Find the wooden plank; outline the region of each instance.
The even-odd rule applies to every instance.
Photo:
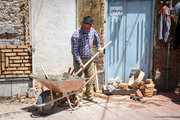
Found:
[[[95,85],[96,91],[99,91],[99,84],[98,75],[96,75],[95,78]],[[97,72],[97,68],[95,64],[94,71],[95,74]]]
[[[136,94],[136,91],[140,89],[116,89],[111,92],[108,91],[110,90],[104,89],[103,92],[104,94],[113,95],[125,95]],[[157,89],[154,89],[153,91],[153,95],[156,95],[157,93]],[[143,92],[143,90],[139,90],[142,92]]]
[[[114,95],[125,95],[136,94],[136,91],[139,89],[116,89],[111,92],[108,91],[110,90],[103,90],[104,95],[105,94]]]

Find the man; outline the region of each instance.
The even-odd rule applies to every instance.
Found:
[[[73,58],[74,70],[76,72],[81,68],[83,68],[83,72],[82,71],[78,76],[82,77],[83,73],[85,75],[85,78],[90,78],[94,73],[93,74],[93,69],[94,67],[93,62],[89,63],[86,68],[84,68],[84,64],[88,61],[90,60],[93,55],[93,43],[95,43],[97,47],[100,52],[103,52],[100,43],[100,39],[95,29],[91,27],[92,25],[93,20],[92,19],[90,16],[85,16],[82,22],[82,26],[74,32],[71,39],[72,51]],[[93,82],[93,80],[91,80],[86,86],[86,90],[87,100],[91,101],[92,102],[96,102],[94,99]],[[83,90],[81,90],[78,94],[79,100],[82,100],[83,96]]]

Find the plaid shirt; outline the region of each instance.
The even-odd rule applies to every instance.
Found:
[[[81,58],[88,58],[92,56],[93,54],[93,49],[92,51],[93,45],[94,42],[99,50],[100,47],[101,49],[100,40],[100,39],[97,33],[94,28],[91,27],[89,32],[88,33],[84,33],[82,29],[82,28],[77,29],[72,36],[71,40],[72,50],[72,54],[78,62],[79,63],[83,62],[82,61]]]

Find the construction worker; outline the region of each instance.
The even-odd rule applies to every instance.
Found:
[[[79,73],[78,76],[82,77],[84,73],[84,77],[86,78],[90,78],[94,73],[93,68],[94,70],[94,67],[93,62],[89,63],[86,68],[84,68],[84,64],[91,59],[91,58],[93,54],[93,42],[101,53],[103,52],[103,51],[100,44],[100,39],[95,29],[93,28],[92,27],[92,23],[93,21],[91,17],[89,16],[85,16],[82,22],[82,23],[81,27],[76,30],[72,36],[71,40],[72,50],[73,59],[74,71],[76,72],[81,68],[83,68],[83,72]],[[86,92],[87,100],[97,103],[97,102],[94,98],[93,81],[94,80],[90,80],[86,85]],[[83,98],[83,90],[81,90],[78,94],[79,100],[82,100]]]

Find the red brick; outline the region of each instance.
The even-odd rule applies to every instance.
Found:
[[[16,68],[19,70],[28,70],[28,67],[18,67],[20,68]]]
[[[9,65],[9,59],[10,58],[6,57],[6,67],[10,66]]]
[[[136,95],[140,97],[141,98],[143,98],[143,96],[140,90],[137,90],[136,93]]]
[[[32,64],[28,63],[26,63],[25,66],[32,66]]]
[[[28,63],[30,61],[28,60],[23,60],[23,63]]]
[[[29,77],[29,75],[18,75],[18,77]]]
[[[6,56],[16,56],[16,53],[6,53]]]
[[[13,49],[13,52],[23,52],[23,49]]]
[[[30,46],[25,45],[23,46],[18,46],[18,48],[28,48]]]
[[[28,59],[32,59],[32,57],[30,56],[26,56],[23,58]]]
[[[12,52],[12,49],[3,49],[5,50],[1,50],[1,52]]]
[[[1,56],[1,61],[5,61],[5,55],[6,54],[2,53],[1,54],[2,58]]]
[[[26,98],[24,101],[24,103],[28,104],[30,102],[30,98]]]
[[[0,46],[0,49],[6,49],[8,47],[6,46]]]
[[[5,75],[0,75],[0,78],[5,78]]]
[[[14,75],[6,75],[6,78],[16,78],[18,76]]]
[[[11,71],[6,71],[2,73],[5,75],[14,73]]]
[[[21,71],[13,71],[13,74],[23,74],[25,72]]]
[[[20,56],[24,56],[29,54],[28,53],[16,53]]]
[[[13,48],[11,49],[16,48],[17,48],[17,46],[7,46],[7,48]]]
[[[9,71],[16,70],[18,69],[14,67],[12,68],[6,68],[6,71]]]
[[[26,74],[30,74],[32,72],[30,71],[25,71]]]
[[[3,62],[1,63],[2,69],[3,72],[5,69],[5,63]]]
[[[20,59],[20,57],[8,57],[11,59]]]
[[[17,63],[22,63],[22,60],[15,60],[12,62]]]
[[[145,88],[154,88],[155,86],[155,84],[145,84]]]
[[[10,67],[20,67],[22,65],[18,64],[10,64]]]
[[[146,84],[153,84],[153,83],[152,79],[146,79]]]

